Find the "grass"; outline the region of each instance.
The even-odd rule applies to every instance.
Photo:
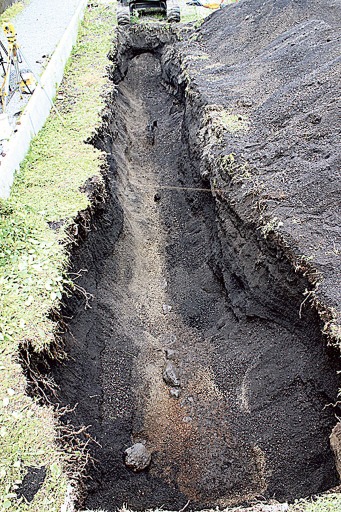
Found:
[[[5,21],[13,20],[17,15],[21,13],[27,4],[31,0],[24,0],[22,1],[17,1],[6,9],[0,16],[0,25]]]
[[[186,0],[179,0],[180,9],[181,13],[181,23],[186,23],[195,22],[199,27],[208,15],[209,16],[213,11],[209,9],[201,7],[191,6],[187,5]],[[131,18],[131,24],[143,24],[157,22],[162,22],[164,21],[167,25],[166,17],[161,14],[156,13],[152,15],[152,14],[139,15],[135,12]],[[232,2],[236,0],[232,0]]]
[[[216,11],[211,9],[203,7],[193,6],[187,5],[187,0],[180,0],[181,14],[181,20],[183,23],[196,22],[196,29],[202,24],[206,17]],[[235,3],[239,0],[225,0],[224,2],[224,6]],[[202,0],[203,5],[210,2],[207,0]]]
[[[340,512],[341,508],[341,494],[335,493],[331,493],[314,499],[300,500],[289,506],[288,512]],[[258,506],[250,507],[244,509],[248,512],[254,511],[255,512],[260,512],[264,509],[259,504]],[[228,508],[224,509],[221,512],[242,512],[243,508],[239,507]],[[128,509],[124,506],[119,512],[133,512],[132,510]],[[87,510],[81,512],[107,512],[102,510]],[[154,512],[168,512],[161,509],[155,509]],[[207,512],[214,512],[213,508],[206,511]]]
[[[57,115],[51,115],[44,128],[32,143],[30,151],[15,181],[10,200],[0,202],[0,286],[2,290],[0,306],[0,510],[23,511],[59,511],[64,501],[68,479],[66,468],[67,456],[61,453],[56,444],[55,418],[51,408],[41,406],[25,394],[25,380],[17,360],[18,345],[24,342],[30,344],[36,352],[47,348],[55,338],[56,325],[51,319],[50,311],[57,310],[64,288],[73,286],[65,274],[68,261],[66,229],[72,222],[77,212],[88,207],[88,199],[79,189],[89,177],[99,175],[103,162],[102,155],[86,142],[100,122],[100,114],[104,105],[103,88],[109,83],[106,76],[107,54],[112,42],[115,18],[113,1],[107,0],[87,12],[81,27],[78,41],[67,67],[65,79],[59,91],[57,105],[64,119],[64,127]],[[15,493],[29,467],[46,467],[47,475],[43,485],[30,504],[16,498]],[[50,229],[48,222],[62,220],[64,227],[57,232]],[[18,11],[18,3],[5,13],[7,17]]]
[[[316,498],[316,499],[299,500],[289,507],[289,512],[341,512],[341,493],[331,493]]]
[[[207,16],[208,16],[214,11],[201,7],[191,6],[187,5],[186,0],[180,0],[181,18],[181,22],[184,23],[196,22],[198,27],[200,26]]]
[[[238,114],[233,114],[225,111],[221,111],[219,120],[222,124],[224,129],[230,133],[245,132],[248,128],[249,124],[247,116]]]

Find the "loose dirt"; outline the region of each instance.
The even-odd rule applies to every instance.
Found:
[[[226,113],[244,117],[248,125],[247,130],[235,132],[225,131],[219,154],[234,154],[236,165],[246,166],[250,179],[244,179],[243,187],[227,185],[225,196],[239,217],[246,221],[262,217],[268,220],[276,216],[278,228],[287,246],[287,251],[302,257],[302,268],[306,270],[311,266],[318,282],[317,297],[323,304],[321,311],[333,307],[340,327],[341,318],[340,253],[340,219],[339,214],[340,192],[340,134],[339,121],[340,99],[340,54],[339,50],[341,5],[337,0],[325,2],[321,0],[307,1],[282,0],[278,1],[244,0],[213,14],[188,40],[180,44],[180,51],[186,62],[187,73],[191,78],[191,86],[204,104],[220,106]],[[215,177],[222,183],[228,182],[226,175],[218,171]],[[257,208],[252,208],[251,194],[257,198]]]
[[[95,143],[109,154],[108,188],[110,199],[107,209],[96,214],[93,229],[74,254],[74,268],[80,275],[78,284],[95,297],[85,309],[83,300],[71,297],[66,313],[70,318],[65,344],[70,361],[53,369],[63,404],[79,404],[67,419],[74,424],[90,425],[89,431],[97,442],[92,448],[94,466],[86,486],[85,507],[111,510],[125,505],[138,510],[155,507],[178,510],[189,501],[193,508],[221,506],[247,502],[259,496],[291,499],[325,490],[338,481],[327,438],[335,422],[333,408],[326,405],[335,401],[337,393],[336,359],[323,342],[318,314],[307,308],[300,319],[299,313],[306,282],[297,276],[283,253],[266,242],[248,225],[236,217],[231,207],[213,197],[208,183],[200,177],[198,157],[201,147],[194,148],[189,119],[193,112],[181,93],[170,86],[179,80],[178,63],[171,66],[167,46],[158,45],[159,32],[156,27],[150,44],[140,44],[150,38],[150,31],[140,27],[120,36],[128,49],[119,57],[124,79],[115,86],[102,131]],[[124,451],[140,441],[153,453],[150,467],[135,473],[124,465]],[[179,379],[180,386],[163,376],[168,363]],[[251,278],[247,284],[241,281],[238,270],[241,266]],[[250,263],[257,261],[258,272]],[[113,76],[123,76],[115,70]]]

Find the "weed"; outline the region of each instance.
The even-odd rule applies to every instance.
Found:
[[[244,132],[249,128],[249,122],[247,116],[238,114],[231,114],[224,110],[220,112],[219,119],[225,130],[231,133],[236,133],[241,131]]]
[[[235,183],[244,181],[248,181],[252,179],[252,174],[251,174],[249,165],[247,161],[245,161],[242,163],[237,163],[234,152],[229,154],[222,156],[219,161],[219,165],[223,171],[231,178],[231,181]]]
[[[331,493],[314,499],[296,501],[295,504],[291,505],[289,509],[290,512],[339,512],[341,509],[341,493]]]
[[[282,222],[275,216],[272,218],[265,224],[259,228],[264,238],[268,238],[268,236],[272,233],[277,232],[282,225],[283,227],[283,222]]]
[[[208,60],[209,58],[208,54],[204,53],[202,53],[200,54],[194,55],[190,55],[184,58],[183,60],[183,64],[187,66],[188,62],[198,60]]]
[[[12,20],[22,12],[25,6],[29,1],[30,0],[24,0],[20,1],[16,1],[13,5],[10,6],[1,14],[0,19],[0,27],[3,22],[8,20]]]
[[[221,139],[226,132],[233,134],[243,133],[249,129],[249,121],[247,116],[231,113],[224,109],[222,105],[216,105],[212,104],[204,108],[203,120],[203,124],[210,136],[214,135],[217,139]]]

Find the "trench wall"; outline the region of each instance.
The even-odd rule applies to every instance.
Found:
[[[321,334],[321,321],[312,307],[301,307],[309,282],[295,271],[285,251],[274,237],[263,237],[253,219],[241,216],[234,198],[235,185],[217,157],[218,147],[210,131],[205,102],[191,85],[175,47],[175,35],[168,30],[132,28],[119,35],[118,53],[112,55],[114,90],[103,118],[103,126],[93,143],[108,155],[107,192],[99,192],[96,183],[89,182],[84,187],[94,198],[95,208],[79,218],[79,243],[73,253],[73,271],[80,274],[78,285],[94,297],[88,306],[82,293],[69,298],[65,312],[70,321],[64,344],[71,363],[51,369],[61,390],[62,405],[79,403],[70,419],[73,423],[91,425],[90,433],[101,442],[92,449],[97,465],[84,492],[86,505],[91,508],[105,507],[124,492],[126,502],[139,510],[166,504],[180,509],[189,498],[196,508],[239,503],[260,493],[282,499],[290,499],[324,490],[338,482],[328,438],[335,421],[334,411],[323,406],[336,400],[337,391],[336,366],[337,356],[328,349]],[[168,89],[174,108],[182,112],[178,170],[172,176],[184,190],[178,203],[183,209],[173,209],[173,200],[162,196],[162,224],[167,230],[165,267],[170,288],[169,295],[187,332],[195,333],[199,340],[193,349],[190,343],[178,347],[183,382],[187,383],[206,363],[208,352],[216,397],[195,407],[202,398],[202,390],[182,391],[188,405],[180,406],[164,399],[171,422],[164,432],[174,429],[174,435],[166,448],[168,459],[158,450],[151,473],[130,474],[123,464],[123,451],[141,431],[152,445],[160,432],[149,433],[145,423],[144,400],[159,393],[142,383],[139,397],[138,390],[144,369],[143,348],[130,332],[120,333],[121,311],[115,303],[120,297],[113,275],[123,275],[123,284],[128,290],[134,271],[134,258],[139,257],[131,248],[131,233],[124,231],[124,200],[116,191],[126,183],[125,167],[132,157],[124,113],[135,105],[120,86],[126,75],[131,59],[148,52],[160,60],[163,86]],[[205,287],[220,300],[208,302],[200,282],[179,288],[178,266],[188,267],[191,277],[207,272]],[[178,435],[177,424],[183,426],[181,407],[191,412],[185,418],[198,416],[198,434],[183,438]],[[102,411],[113,396],[127,411],[113,421]],[[121,271],[112,257],[118,244],[125,263]],[[117,376],[114,395],[106,392],[111,375]],[[212,195],[203,196],[189,189],[212,188]],[[162,345],[156,367],[160,370],[159,383],[164,362]],[[157,407],[148,413],[155,424],[160,418]],[[254,482],[247,482],[248,465],[252,466]],[[172,219],[184,232],[172,231]],[[224,435],[233,437],[223,447]],[[129,309],[128,316],[139,315]],[[142,328],[141,339],[147,335]]]
[[[235,187],[220,164],[214,138],[208,128],[205,103],[198,92],[191,87],[174,45],[175,37],[168,30],[152,31],[134,28],[120,35],[119,52],[111,57],[114,62],[112,76],[115,86],[112,102],[104,116],[103,129],[94,143],[109,155],[119,135],[122,147],[129,146],[129,142],[124,140],[126,129],[117,111],[116,88],[125,76],[131,59],[147,51],[160,57],[163,81],[175,100],[183,105],[182,141],[186,151],[181,161],[180,183],[192,187],[211,187],[213,198],[207,204],[215,238],[211,245],[207,262],[225,291],[228,315],[238,333],[234,339],[229,333],[230,327],[221,322],[221,333],[213,336],[211,350],[217,350],[212,367],[219,390],[230,393],[231,386],[238,391],[234,410],[241,400],[243,413],[239,420],[232,420],[232,427],[256,453],[265,455],[271,469],[265,470],[260,459],[258,469],[262,475],[257,484],[265,495],[275,495],[283,500],[326,489],[337,481],[332,455],[328,447],[328,437],[335,422],[333,411],[322,411],[324,404],[335,401],[337,391],[336,358],[327,348],[321,334],[321,323],[315,310],[309,307],[301,308],[305,291],[310,286],[307,280],[296,272],[284,248],[279,245],[275,237],[263,237],[253,219],[245,219],[240,213],[233,197]],[[116,327],[109,316],[108,296],[103,304],[95,301],[91,311],[83,313],[84,301],[80,297],[69,302],[67,316],[72,316],[82,332],[92,331],[84,360],[84,347],[74,345],[72,335],[66,342],[76,363],[71,372],[82,377],[77,379],[69,375],[66,379],[57,369],[57,379],[62,386],[66,402],[80,401],[76,414],[78,422],[91,423],[95,435],[103,429],[102,409],[103,405],[102,355]],[[95,220],[96,229],[85,233],[84,244],[75,251],[75,270],[86,267],[88,272],[79,283],[96,296],[101,285],[106,255],[112,252],[120,236],[122,225],[122,213],[116,193],[117,179],[117,161],[111,156],[107,208]],[[87,502],[88,506],[102,506],[98,494],[108,495],[106,489],[98,490],[94,481],[102,482],[109,478],[106,467],[111,467],[109,481],[114,482],[113,452],[95,449],[96,458],[105,457],[106,461],[95,475],[88,491],[97,499]],[[220,496],[210,495],[204,485],[198,486],[199,496],[196,506],[224,504]],[[119,437],[110,438],[110,427],[106,427],[106,443],[129,443],[130,425],[121,420]],[[198,195],[184,192],[192,215],[197,217],[204,204]],[[189,327],[197,327],[189,311],[188,302],[179,300],[175,293],[173,297]],[[159,494],[150,501],[146,497],[134,498],[134,508],[158,506]],[[166,486],[164,498],[181,505],[184,497]],[[151,481],[142,474],[130,488],[148,489]],[[168,255],[168,271],[171,276],[177,260]],[[128,365],[134,366],[135,350],[129,345]],[[121,478],[127,478],[121,461],[114,466]],[[238,471],[243,472],[238,457],[232,454],[228,464],[239,464]],[[304,454],[300,448],[310,438],[314,440]],[[207,470],[212,479],[216,469],[213,465]],[[190,493],[197,484],[190,481]],[[218,489],[226,485],[218,479]],[[304,482],[301,477],[306,471],[308,476]],[[98,398],[87,400],[89,393]],[[245,376],[238,385],[239,375]],[[162,483],[159,479],[157,485],[160,490]],[[240,485],[235,477],[234,486]],[[231,452],[239,453],[233,446]]]

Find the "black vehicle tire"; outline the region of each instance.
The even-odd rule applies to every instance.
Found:
[[[167,3],[167,21],[171,23],[176,22],[174,23],[180,22],[180,7],[176,0],[168,0]]]
[[[130,24],[130,11],[129,6],[120,4],[118,4],[117,11],[117,22],[119,26],[122,26]]]

